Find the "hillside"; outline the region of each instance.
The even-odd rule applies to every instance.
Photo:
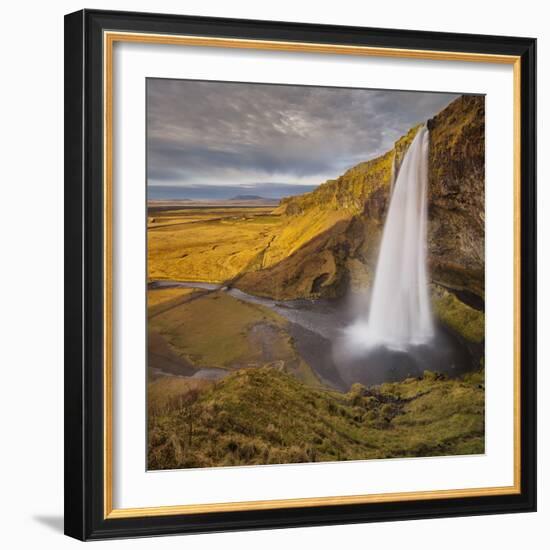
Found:
[[[357,165],[335,180],[329,180],[310,193],[284,199],[274,213],[285,217],[287,222],[281,224],[282,228],[274,237],[264,257],[263,269],[247,272],[235,283],[239,288],[260,295],[282,299],[323,296],[336,297],[344,293],[350,281],[358,286],[369,281],[375,259],[373,254],[366,254],[361,242],[372,232],[372,243],[378,239],[394,170],[400,163],[418,128],[414,127],[404,136],[397,141],[393,149],[380,157]],[[360,228],[354,221],[360,221]]]
[[[457,380],[447,380],[428,372],[421,378],[369,388],[357,384],[346,394],[308,387],[292,376],[273,368],[239,370],[217,383],[163,377],[150,385],[148,432],[149,442],[148,469],[290,463],[396,457],[433,456],[484,453],[484,406],[483,371]]]
[[[392,167],[395,162],[398,166],[405,152],[415,135],[418,127],[415,127],[397,141],[393,149],[380,157],[361,163],[350,169],[337,179],[328,181],[309,193],[299,196],[283,199],[280,206],[274,213],[283,215],[289,219],[283,230],[276,236],[270,246],[266,259],[266,266],[272,265],[291,255],[307,242],[329,230],[343,220],[349,221],[352,217],[363,213],[365,204],[371,197],[388,194],[392,176]]]

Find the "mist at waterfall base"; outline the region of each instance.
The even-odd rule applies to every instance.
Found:
[[[359,382],[369,385],[421,376],[426,369],[455,377],[470,368],[471,358],[469,351],[457,337],[435,322],[432,315],[428,283],[427,262],[427,196],[428,174],[429,132],[424,125],[418,131],[403,159],[397,174],[392,176],[391,195],[381,242],[372,289],[367,289],[352,298],[351,306],[355,321],[343,330],[341,335],[333,344],[333,358],[344,381],[348,384]]]

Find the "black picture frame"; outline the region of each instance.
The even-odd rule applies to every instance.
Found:
[[[536,86],[536,39],[290,23],[109,11],[84,10],[65,16],[65,524],[65,534],[81,540],[305,526],[536,511],[536,506]],[[517,494],[321,506],[142,517],[104,518],[104,377],[103,365],[104,327],[104,268],[103,149],[104,145],[103,96],[103,34],[105,30],[131,32],[345,45],[432,51],[511,55],[520,57],[521,72],[520,189],[521,240],[520,245],[520,355],[521,491]]]

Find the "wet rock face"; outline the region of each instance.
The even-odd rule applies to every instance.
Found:
[[[429,121],[430,137],[428,199],[428,262],[432,281],[458,293],[465,291],[484,301],[485,241],[485,117],[483,96],[462,96]],[[365,202],[363,213],[355,218],[354,231],[348,231],[347,236],[351,244],[352,257],[357,258],[372,272],[375,267],[377,251],[389,202],[389,187],[383,186],[372,192]],[[398,167],[401,163],[410,142],[403,143],[399,140],[394,148]],[[357,270],[359,264],[350,264]]]
[[[382,224],[389,204],[389,194],[387,188],[379,188],[372,193],[365,203],[363,212],[363,216],[368,219]]]
[[[484,300],[485,246],[485,101],[483,96],[461,96],[428,122],[430,134],[428,202],[428,250],[429,270],[432,281],[458,293],[465,291]],[[351,245],[352,257],[358,259],[369,272],[374,271],[378,247],[389,202],[389,186],[381,186],[371,193],[365,202],[362,215],[356,217],[347,234]],[[404,143],[400,140],[396,143],[395,152],[398,167],[411,141]],[[351,262],[351,270],[361,270],[360,264]],[[351,280],[358,278],[351,273]]]
[[[428,249],[431,275],[434,281],[456,290],[466,290],[480,297],[484,298],[485,181],[485,98],[481,96],[461,96],[435,117],[429,121],[430,135],[429,174],[429,206]]]

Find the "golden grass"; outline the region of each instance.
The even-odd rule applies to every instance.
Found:
[[[264,252],[281,225],[281,217],[270,215],[271,208],[256,208],[213,209],[192,209],[170,212],[169,222],[164,223],[161,217],[152,216],[155,220],[156,227],[149,224],[148,233],[148,276],[150,280],[159,279],[197,281],[220,283],[231,279],[243,272],[257,269],[262,266]]]
[[[206,293],[204,289],[182,288],[158,288],[154,289],[148,289],[147,293],[148,307],[147,311],[149,321],[160,314],[184,303],[202,294]]]
[[[335,180],[329,180],[310,193],[285,199],[274,209],[267,207],[201,207],[150,211],[148,218],[148,279],[167,279],[221,283],[231,280],[241,275],[267,269],[278,264],[296,252],[313,239],[341,222],[362,213],[366,199],[377,189],[389,185],[394,153],[391,151],[375,159],[357,165]],[[413,129],[395,144],[399,150],[406,148],[417,130]]]
[[[281,228],[279,232],[275,235],[264,255],[263,262],[260,268],[266,268],[274,265],[291,255],[308,242],[334,225],[341,220],[349,218],[349,213],[343,210],[326,210],[321,207],[315,207],[307,211],[307,215],[298,216],[290,218]]]
[[[197,290],[190,288],[160,288],[156,289],[149,289],[147,293],[147,302],[148,308],[174,300],[174,299],[193,294]]]

